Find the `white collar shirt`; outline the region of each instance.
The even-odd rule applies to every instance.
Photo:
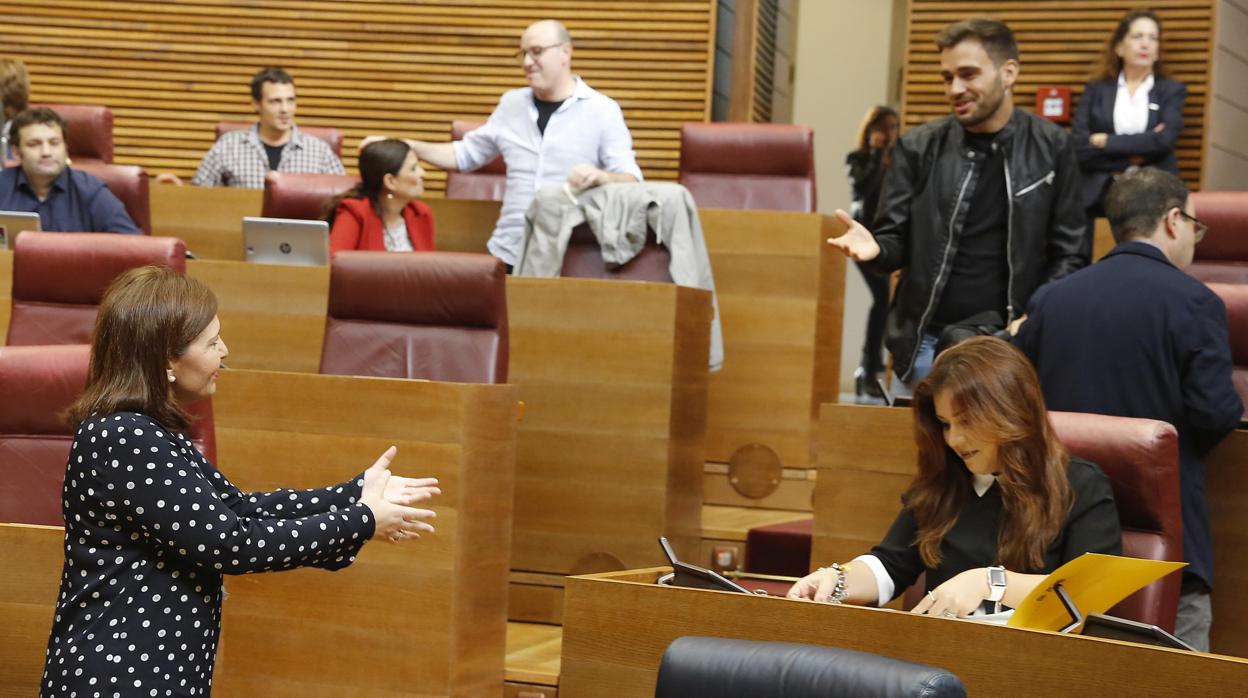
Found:
[[[1147,130],[1149,117],[1150,105],[1149,96],[1154,83],[1154,78],[1151,73],[1138,87],[1133,96],[1128,90],[1124,74],[1120,73],[1113,113],[1114,133],[1120,135],[1130,135],[1143,133]]]
[[[642,173],[636,162],[631,137],[618,102],[589,87],[578,75],[574,91],[551,116],[543,135],[536,126],[538,115],[531,87],[507,91],[484,126],[466,134],[463,140],[453,142],[457,169],[465,172],[477,169],[501,155],[507,167],[506,189],[499,218],[488,245],[489,252],[508,264],[514,264],[523,239],[525,214],[539,187],[565,182],[571,170],[577,165],[588,164],[610,172],[628,174],[642,182]]]

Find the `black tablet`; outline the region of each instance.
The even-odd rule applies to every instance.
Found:
[[[666,537],[659,537],[659,543],[674,570],[670,585],[689,588],[737,592],[749,594],[749,591],[732,581],[713,571],[679,561],[676,557]]]
[[[1118,640],[1169,648],[1196,651],[1193,647],[1157,626],[1100,614],[1088,614],[1081,634],[1086,636]]]

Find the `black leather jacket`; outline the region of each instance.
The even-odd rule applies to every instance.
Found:
[[[873,232],[882,252],[870,266],[881,274],[902,271],[886,326],[886,346],[894,358],[894,369],[905,381],[911,378],[918,347],[952,269],[960,234],[969,213],[969,199],[976,185],[983,156],[964,144],[964,129],[951,115],[915,128],[900,139],[893,152],[893,164],[885,178]],[[1079,194],[1078,170],[1073,145],[1065,130],[1016,107],[1009,123],[993,140],[994,147],[1005,148],[1006,184],[1009,196],[1007,248],[1009,266],[1007,324],[1022,314],[1032,293],[1043,284],[1074,272],[1089,262],[1081,253],[1085,221]]]

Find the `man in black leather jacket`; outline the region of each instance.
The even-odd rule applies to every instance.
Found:
[[[1018,320],[1033,292],[1042,284],[1062,277],[1088,264],[1081,247],[1084,224],[1074,147],[1064,129],[1013,106],[1012,89],[1019,72],[1018,47],[1008,26],[995,20],[972,19],[947,26],[935,39],[941,51],[941,73],[953,114],[913,129],[901,138],[893,153],[893,165],[885,179],[873,233],[840,209],[836,213],[849,230],[828,242],[879,273],[902,272],[887,322],[886,345],[894,358],[894,371],[910,386],[928,373],[939,335],[943,328],[997,313],[1002,328]]]

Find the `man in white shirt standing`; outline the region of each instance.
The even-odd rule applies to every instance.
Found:
[[[507,167],[507,186],[498,223],[488,244],[489,252],[509,265],[514,265],[523,239],[525,213],[540,187],[566,183],[578,191],[610,182],[640,182],[643,178],[633,150],[632,140],[618,103],[589,86],[571,71],[572,39],[563,23],[546,19],[530,25],[522,35],[516,58],[522,64],[529,87],[506,92],[484,126],[466,134],[462,141],[446,143],[409,142],[422,160],[449,171],[472,171],[502,155]]]

